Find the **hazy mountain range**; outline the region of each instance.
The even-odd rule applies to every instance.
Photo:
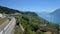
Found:
[[[56,10],[49,14],[56,16],[56,17],[60,17],[60,9],[56,9]]]

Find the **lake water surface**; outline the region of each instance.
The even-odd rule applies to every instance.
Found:
[[[60,17],[54,16],[55,15],[45,14],[38,14],[39,16],[50,22],[55,23],[60,25]]]

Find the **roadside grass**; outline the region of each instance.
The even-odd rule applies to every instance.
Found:
[[[0,25],[5,22],[8,18],[6,17],[4,18],[0,18]]]

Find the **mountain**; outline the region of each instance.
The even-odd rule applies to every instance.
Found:
[[[53,12],[49,14],[59,17],[60,17],[60,9],[57,9]]]
[[[17,13],[22,13],[20,11],[13,9],[7,7],[1,6],[0,7],[0,13],[12,14]]]
[[[49,14],[51,12],[45,12],[47,11],[43,12],[35,12],[40,15],[43,14],[44,15],[45,14]]]
[[[20,11],[15,9],[7,8],[9,7],[0,6],[0,13],[11,14],[17,13],[26,14],[31,14],[36,16],[38,15],[34,12],[26,11]]]

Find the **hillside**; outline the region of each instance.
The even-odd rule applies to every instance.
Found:
[[[22,13],[20,11],[9,8],[1,6],[0,7],[0,13],[12,14],[17,13]]]
[[[42,30],[38,27],[39,25],[43,26],[47,28],[52,28],[58,30],[60,30],[59,27],[59,25],[51,23],[40,17],[34,12],[26,12],[20,11],[13,9],[12,9],[5,7],[0,6],[0,13],[4,13],[9,14],[19,13],[20,14],[12,15],[11,16],[15,17],[17,21],[16,24],[14,31],[14,34],[19,34],[23,32],[21,31],[20,27],[21,29],[20,25],[20,23],[23,27],[25,31],[24,30],[23,34],[41,34],[45,33],[46,31],[44,33],[44,30]],[[52,31],[51,33],[53,33]],[[48,32],[48,31],[47,30],[47,32]]]

